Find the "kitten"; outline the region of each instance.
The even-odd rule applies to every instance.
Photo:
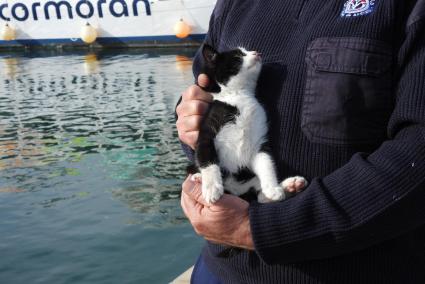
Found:
[[[308,184],[303,177],[291,177],[279,184],[274,163],[267,146],[268,123],[265,111],[255,97],[255,90],[262,65],[260,55],[254,51],[248,51],[242,48],[225,52],[219,53],[210,46],[205,44],[202,49],[202,55],[206,64],[206,73],[220,86],[220,92],[212,93],[213,101],[201,124],[195,155],[196,165],[200,173],[193,175],[192,180],[197,181],[202,181],[202,196],[209,203],[214,203],[222,196],[225,190],[236,195],[243,195],[253,188],[258,194],[258,201],[262,203],[283,200],[285,196],[285,189],[302,184],[302,188]]]

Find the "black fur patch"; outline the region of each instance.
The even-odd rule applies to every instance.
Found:
[[[218,158],[214,143],[214,139],[223,126],[229,123],[235,123],[236,118],[239,114],[239,110],[235,107],[220,101],[213,101],[201,124],[197,145],[196,150],[196,155],[197,165],[200,167],[206,167],[209,165],[218,163]]]
[[[195,174],[199,172],[198,167],[197,169],[196,165],[190,164],[192,165],[187,166],[186,171],[187,175],[191,174]]]
[[[226,85],[230,78],[238,74],[240,70],[243,63],[243,57],[246,55],[242,51],[238,49],[219,53],[212,47],[206,44],[203,45],[202,52],[206,65],[206,70],[203,71],[207,74],[217,82],[221,84]]]
[[[265,152],[263,153],[271,154],[272,152],[271,153],[271,148],[269,142],[265,142],[267,143],[263,143],[260,148],[260,152]]]
[[[255,175],[252,171],[247,168],[244,168],[239,171],[239,172],[232,174],[236,181],[240,182],[241,183],[245,183],[249,181],[253,178],[255,177]]]

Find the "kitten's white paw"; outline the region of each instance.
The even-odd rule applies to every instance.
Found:
[[[207,181],[203,178],[202,187],[202,195],[205,201],[210,204],[214,203],[220,199],[224,192],[223,185],[220,183],[216,181],[212,180]]]
[[[261,203],[268,203],[273,202],[273,201],[269,199],[261,192],[259,192],[257,198],[258,202]]]
[[[210,204],[214,203],[222,196],[224,192],[223,185],[220,168],[216,165],[211,165],[206,168],[201,169],[202,179],[202,195],[205,201]]]
[[[305,178],[298,176],[294,176],[296,177],[291,177],[284,180],[281,184],[282,189],[286,192],[293,193],[297,193],[303,190],[308,184],[307,180]]]
[[[276,187],[271,187],[263,189],[262,190],[258,195],[258,201],[261,203],[267,203],[279,201],[285,199],[285,194],[282,188],[283,187],[278,186]]]
[[[193,174],[191,177],[191,181],[194,182],[201,183],[202,181],[202,177],[201,173],[195,173],[197,174]]]

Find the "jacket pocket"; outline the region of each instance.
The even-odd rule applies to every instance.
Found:
[[[301,127],[304,133],[312,142],[338,145],[343,145],[374,142],[379,141],[386,137],[386,127],[393,105],[393,86],[391,81],[393,60],[391,49],[388,45],[380,41],[362,38],[320,38],[313,41],[308,47],[306,56],[307,66],[307,76],[302,111],[302,118]]]

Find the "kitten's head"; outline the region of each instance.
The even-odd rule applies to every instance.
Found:
[[[240,48],[220,53],[218,52],[212,47],[204,43],[202,50],[202,53],[210,74],[220,86],[224,86],[234,88],[238,88],[255,87],[261,68],[261,59],[259,53],[255,51],[248,51],[243,48]]]

